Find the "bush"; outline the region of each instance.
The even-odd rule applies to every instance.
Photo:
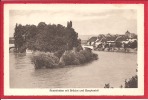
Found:
[[[92,55],[92,59],[95,60],[99,59],[98,58],[98,55],[94,53]]]
[[[76,54],[75,52],[75,57],[78,59],[81,64],[85,63],[85,59],[86,59],[84,55],[82,53],[78,52]]]
[[[34,53],[34,54],[31,59],[31,60],[34,64],[36,69],[37,68],[41,68],[45,67],[48,68],[52,68],[58,66],[59,60],[59,58],[55,56],[53,56],[55,55],[51,53],[38,52]]]
[[[85,58],[84,61],[87,62],[85,61],[90,61],[92,57],[92,53],[86,50],[81,50],[80,53],[81,55],[82,53]]]
[[[85,62],[93,60],[97,60],[98,59],[98,55],[89,51],[85,50],[81,50],[80,53],[83,54],[84,58],[85,56]]]
[[[37,52],[33,54],[35,55],[33,55],[31,60],[34,64],[36,69],[37,68],[42,68],[44,67],[49,68],[53,68],[58,66],[62,67],[66,65],[77,65],[85,63],[90,61],[95,60],[98,58],[98,55],[86,50],[82,50],[79,52],[71,50],[67,51],[66,50],[63,54],[62,53],[62,51],[60,52],[51,53],[47,52],[48,53],[42,52]],[[62,56],[61,57],[61,53],[62,55]]]
[[[127,81],[128,80],[125,80],[125,84],[124,88],[138,88],[138,78],[136,74],[135,76],[134,76]],[[105,84],[104,88],[114,88],[112,87],[111,87],[109,83],[107,84]],[[120,88],[123,88],[123,85],[120,85]]]
[[[137,88],[138,86],[138,78],[136,74],[135,76],[134,76],[127,81],[125,79],[125,88]]]
[[[69,51],[65,51],[61,58],[60,59],[60,63],[67,65],[77,65],[85,63],[90,61],[95,60],[98,58],[98,55],[93,53],[86,50],[82,50],[79,52]]]
[[[53,54],[59,58],[63,55],[64,51],[65,50],[59,50]]]
[[[60,57],[61,61],[60,59],[61,62],[59,63],[64,63],[66,65],[76,65],[80,64],[79,60],[77,58],[75,53],[71,51],[65,51],[61,58]]]

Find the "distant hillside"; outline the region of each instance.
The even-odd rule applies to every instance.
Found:
[[[88,40],[92,37],[96,35],[79,35],[78,38],[80,38],[82,40]]]

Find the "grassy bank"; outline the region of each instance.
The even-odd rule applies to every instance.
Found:
[[[78,65],[86,63],[91,61],[96,60],[98,59],[98,55],[87,50],[82,50],[78,52],[77,51],[69,50],[67,51],[66,51],[60,56],[59,57],[56,51],[56,53],[52,53],[48,52],[47,53],[43,52],[35,52],[32,57],[31,60],[37,69],[40,68],[48,68],[63,67],[67,65]]]

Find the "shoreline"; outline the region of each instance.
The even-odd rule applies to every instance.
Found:
[[[114,53],[118,53],[131,54],[137,54],[137,50],[136,52],[130,52],[118,51],[102,51],[92,50],[92,52],[101,52]]]

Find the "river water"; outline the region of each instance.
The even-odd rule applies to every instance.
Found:
[[[125,53],[109,52],[105,52],[93,51],[99,55],[99,59],[88,64],[76,66],[66,66],[65,68],[45,69],[35,69],[33,64],[32,64],[30,60],[31,54],[19,54],[11,53],[9,54],[10,58],[10,88],[103,88],[105,84],[110,83],[110,86],[117,88],[120,87],[121,83],[123,86],[124,84],[125,79],[128,79],[133,76],[136,75],[137,61],[137,54],[133,53]]]

